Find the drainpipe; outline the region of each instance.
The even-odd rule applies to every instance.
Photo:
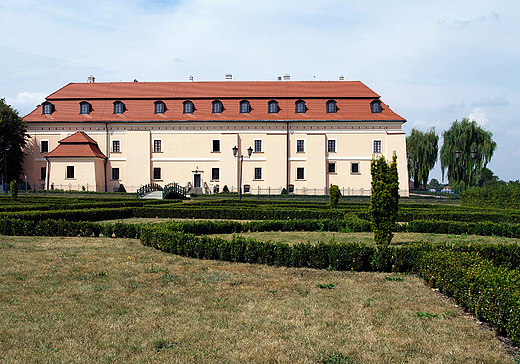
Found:
[[[105,189],[105,193],[106,193],[108,189],[107,182],[107,164],[109,156],[109,149],[110,151],[109,144],[108,124],[108,122],[105,122],[106,138],[106,157],[104,163],[104,177]]]
[[[49,186],[50,172],[50,161],[46,156],[45,158],[47,162],[46,180],[46,190],[49,190]]]
[[[286,143],[286,187],[287,195],[289,192],[289,183],[290,173],[289,158],[290,148],[289,141],[290,137],[289,130],[289,120],[287,120],[287,124]]]

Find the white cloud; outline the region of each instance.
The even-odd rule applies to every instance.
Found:
[[[17,109],[23,106],[24,109],[29,108],[34,108],[38,105],[45,101],[46,93],[42,92],[29,92],[25,91],[20,93],[14,98],[6,97],[6,102],[11,105],[12,105]]]
[[[479,125],[484,126],[489,120],[486,115],[486,113],[483,109],[476,107],[475,107],[472,112],[467,117],[471,120],[475,120]]]

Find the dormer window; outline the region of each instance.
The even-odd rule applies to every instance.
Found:
[[[277,101],[273,100],[272,100],[268,102],[268,113],[278,113],[279,111],[279,106]]]
[[[216,100],[212,102],[212,113],[216,113],[218,114],[222,113],[223,109],[222,101]]]
[[[125,110],[125,106],[121,101],[118,101],[114,102],[114,109],[113,113],[116,114],[123,114],[123,113]]]
[[[305,101],[301,100],[297,100],[295,104],[295,112],[298,113],[305,113],[306,111],[306,106]]]
[[[42,114],[45,115],[51,115],[54,110],[54,106],[52,103],[48,102],[44,102],[42,105]]]
[[[251,107],[249,101],[245,100],[244,100],[240,102],[240,113],[250,113],[251,109]]]
[[[156,101],[154,104],[154,114],[164,114],[166,109],[165,103],[161,101]]]
[[[371,112],[374,113],[380,113],[382,112],[381,103],[380,101],[376,100],[371,102]]]
[[[194,110],[194,104],[190,101],[185,101],[183,104],[183,113],[186,114],[192,114]]]
[[[326,112],[329,113],[337,113],[337,106],[336,101],[332,100],[328,100],[326,104]]]
[[[91,113],[92,107],[90,103],[86,102],[81,102],[80,105],[80,114],[84,114],[87,115]]]

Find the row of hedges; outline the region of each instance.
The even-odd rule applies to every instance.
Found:
[[[418,265],[419,275],[432,286],[440,289],[444,294],[455,298],[458,304],[480,319],[488,322],[501,333],[510,337],[517,346],[520,342],[520,273],[516,270],[511,270],[493,265],[490,261],[482,258],[477,254],[451,251],[435,251],[423,255]]]
[[[520,209],[520,183],[516,182],[517,183],[500,184],[478,188],[473,188],[468,190],[461,194],[461,205],[465,206],[476,207],[486,206],[491,208],[512,209]]]

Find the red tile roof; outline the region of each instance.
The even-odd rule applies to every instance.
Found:
[[[28,122],[96,122],[147,121],[165,122],[170,121],[227,121],[258,120],[278,121],[293,120],[336,120],[385,121],[394,120],[404,122],[405,120],[381,101],[382,113],[371,113],[370,103],[375,100],[379,100],[379,95],[359,81],[226,81],[224,82],[141,82],[119,83],[70,83],[47,97],[47,101],[54,105],[55,111],[50,115],[42,115],[41,105],[23,119]],[[281,110],[276,114],[268,114],[267,102],[271,100],[277,100]],[[215,99],[222,101],[225,110],[220,114],[212,114],[212,103]],[[306,102],[307,112],[303,114],[295,114],[295,102],[300,99]],[[331,99],[337,101],[338,113],[326,113],[325,103]],[[251,105],[251,113],[242,115],[239,110],[240,100],[248,100]],[[113,103],[119,99],[126,106],[123,115],[113,113]],[[193,114],[183,114],[183,102],[187,100],[193,101],[195,108]],[[166,104],[165,114],[154,114],[154,102],[160,100]],[[92,111],[87,115],[79,114],[81,101],[88,101],[92,106]]]
[[[45,155],[46,158],[51,157],[96,157],[106,159],[105,155],[100,150],[97,143],[85,133],[80,130],[72,135],[65,138],[59,141],[59,145],[53,150]]]

